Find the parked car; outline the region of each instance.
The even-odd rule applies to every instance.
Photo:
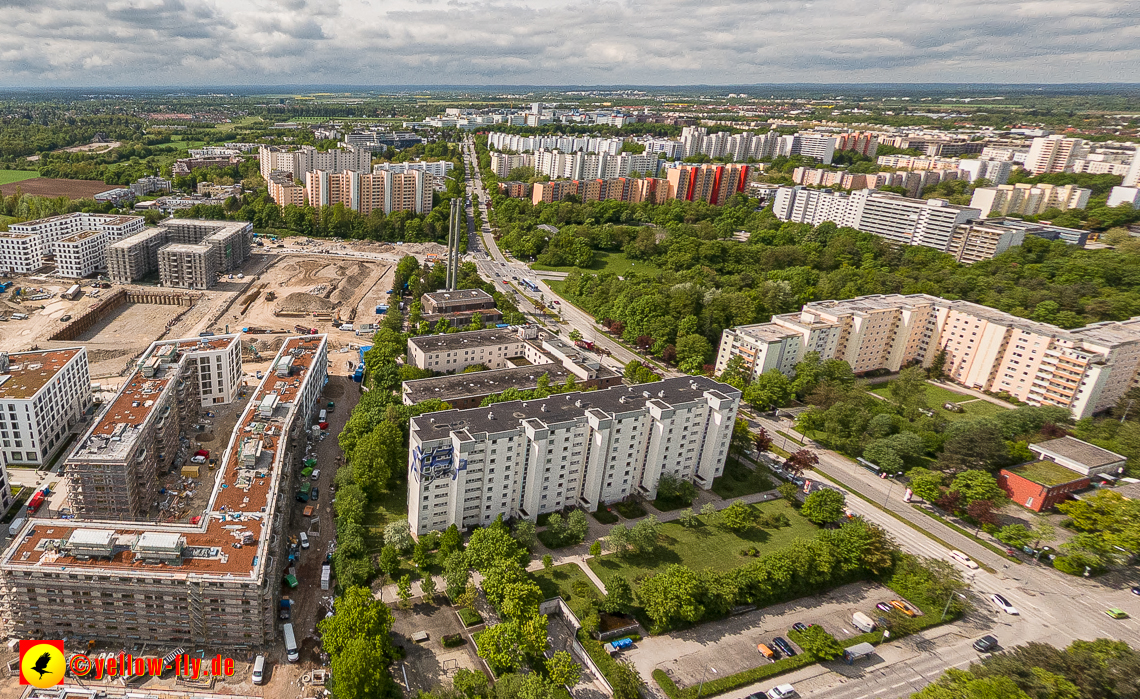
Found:
[[[885,602],[880,602],[875,605],[878,610],[885,612],[890,612],[894,609],[891,605]]]
[[[798,622],[793,624],[792,629],[796,631],[801,633],[807,630],[808,626],[802,623]]]
[[[1114,619],[1125,619],[1130,618],[1128,614],[1122,610],[1118,608],[1111,608],[1104,611],[1107,615]]]
[[[311,491],[310,498],[313,501],[317,501],[319,493],[319,488],[313,487]]]
[[[990,600],[1000,609],[1007,614],[1012,615],[1019,615],[1019,611],[1005,598],[999,594],[993,594]]]
[[[1140,586],[1132,586],[1131,589],[1132,594],[1140,596]]]
[[[909,617],[915,617],[916,613],[909,605],[899,600],[891,600],[889,603],[891,607],[901,612]]]
[[[999,645],[997,639],[989,634],[980,638],[973,643],[973,648],[980,652],[990,652],[996,649]]]
[[[769,699],[789,699],[797,694],[792,684],[781,684],[767,691],[767,695]]]
[[[781,637],[774,637],[772,642],[785,656],[790,657],[795,656],[796,652],[790,643]]]
[[[301,548],[306,549],[310,547],[309,539],[306,532],[299,532],[299,539]]]
[[[757,643],[757,649],[761,654],[764,658],[771,660],[776,660],[776,654],[770,647],[763,643]]]
[[[311,475],[311,480],[315,481],[320,479],[319,478],[320,474],[320,469],[314,469]]]
[[[957,550],[951,550],[949,553],[950,557],[961,563],[969,569],[978,569],[978,564],[976,563],[965,554]]]

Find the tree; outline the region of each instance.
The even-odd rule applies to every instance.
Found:
[[[575,544],[580,543],[585,539],[588,533],[589,526],[589,522],[585,513],[579,509],[574,509],[568,515],[566,519],[566,536],[568,541]]]
[[[498,526],[493,525],[476,530],[469,539],[466,552],[470,566],[476,570],[483,572],[491,566],[496,561],[507,559],[514,559],[522,562],[528,558],[526,550],[507,533],[506,528],[500,521]]]
[[[819,661],[836,659],[843,655],[844,649],[832,634],[828,633],[821,625],[811,625],[806,630],[798,632],[790,631],[789,636],[796,634],[793,638],[804,651]]]
[[[581,666],[574,662],[570,654],[565,651],[558,651],[546,662],[547,672],[551,681],[557,685],[572,688],[580,682],[582,670]]]
[[[683,527],[690,528],[700,525],[700,521],[698,517],[691,507],[683,509],[678,517],[678,521]]]
[[[1028,545],[1033,539],[1033,535],[1028,528],[1021,524],[1011,524],[1003,527],[994,535],[998,540],[1014,548],[1020,549]]]
[[[444,561],[443,577],[445,584],[445,591],[449,599],[456,603],[465,590],[470,576],[470,572],[466,558],[462,552],[456,552],[449,555]]]
[[[573,342],[581,341],[582,335],[578,329],[575,328],[571,330],[568,337]]]
[[[411,596],[411,579],[410,575],[406,574],[397,581],[397,592],[399,599],[399,603],[402,608],[406,607]]]
[[[607,679],[613,690],[613,699],[641,699],[641,689],[646,684],[630,661],[626,660],[617,663],[611,669]]]
[[[395,547],[390,545],[385,545],[381,550],[379,558],[379,568],[382,573],[389,577],[394,577],[399,568],[399,555]]]
[[[819,459],[817,455],[808,449],[801,449],[789,455],[785,462],[785,466],[789,471],[797,476],[801,476],[805,471],[811,469],[819,463]]]
[[[542,565],[544,570],[549,571],[553,566],[553,559],[550,554],[546,554],[541,558]]]
[[[1005,494],[993,476],[988,472],[977,470],[967,470],[960,473],[953,479],[950,488],[960,494],[964,502],[968,504],[978,500],[996,501],[1004,498]]]
[[[773,443],[773,439],[765,429],[762,426],[757,432],[753,434],[753,443],[758,453],[763,453],[769,450]]]
[[[526,618],[509,620],[486,629],[480,636],[478,655],[482,657],[498,672],[518,670],[529,658],[538,658],[547,649],[546,615],[536,615]]]
[[[459,531],[457,525],[453,523],[445,530],[440,539],[440,553],[445,558],[456,552],[462,552],[463,548],[462,534]],[[338,491],[338,499],[339,501],[340,491]]]
[[[873,442],[864,449],[863,458],[878,466],[881,470],[887,473],[898,473],[905,467],[902,459],[889,444],[887,440],[881,439]]]
[[[679,338],[675,344],[677,364],[686,371],[692,371],[688,367],[695,367],[699,372],[713,352],[713,347],[703,335],[693,334]]]
[[[766,411],[773,407],[782,407],[790,401],[793,395],[792,382],[782,373],[776,369],[771,369],[762,374],[745,390],[744,398],[755,410]]]
[[[988,420],[954,422],[947,431],[947,437],[937,463],[939,470],[955,473],[968,469],[989,470],[1005,461],[1008,449],[996,424]]]
[[[800,511],[809,520],[820,525],[836,522],[844,515],[845,505],[845,496],[839,491],[828,488],[815,491],[806,497]]]
[[[888,391],[891,398],[901,413],[909,419],[917,417],[919,409],[927,407],[926,396],[927,385],[925,372],[920,367],[908,367],[901,370],[897,378],[891,382]]]
[[[621,576],[613,576],[607,585],[607,594],[604,600],[603,604],[605,611],[613,613],[619,613],[626,612],[632,605],[634,601],[632,588],[627,579]]]
[[[391,546],[399,553],[405,552],[411,550],[415,543],[411,534],[410,525],[406,519],[398,519],[386,525],[384,531],[384,541],[386,545]]]
[[[339,653],[330,654],[330,670],[334,673],[330,687],[337,697],[380,697],[399,696],[400,690],[391,678],[388,668],[390,660],[384,657],[371,640],[366,638],[352,638]]]
[[[623,523],[619,523],[611,529],[606,539],[606,544],[608,548],[619,555],[626,555],[632,548],[632,544],[630,538],[630,529]]]
[[[710,502],[706,502],[701,508],[700,512],[702,516],[707,517],[710,521],[719,513],[714,503]]]
[[[402,471],[406,460],[405,441],[402,429],[396,424],[384,419],[370,432],[359,439],[348,457],[354,481],[371,497],[376,497],[385,491],[393,475]]]
[[[742,355],[734,354],[726,363],[725,368],[718,378],[723,382],[743,391],[751,381],[751,374],[750,370],[746,365]]]
[[[505,617],[514,619],[525,618],[538,613],[538,606],[542,599],[542,593],[536,582],[515,559],[506,559],[497,562],[485,572],[482,587],[487,599]]]
[[[426,540],[422,538],[414,547],[412,559],[418,569],[423,570],[430,564],[430,552]]]
[[[690,503],[697,497],[697,487],[690,481],[684,480],[670,473],[663,473],[658,480],[657,495],[658,499],[668,503]]]
[[[535,523],[524,519],[518,519],[513,526],[512,537],[521,546],[528,551],[533,551],[538,542],[536,527]],[[552,518],[558,516],[553,514]]]
[[[487,677],[483,672],[461,668],[455,672],[453,679],[453,687],[459,692],[469,699],[481,699],[489,696],[489,689]]]
[[[915,468],[908,472],[909,486],[913,493],[927,502],[935,502],[941,495],[945,476],[942,473],[923,468]]]
[[[333,615],[319,621],[317,627],[321,634],[321,645],[326,652],[334,656],[343,652],[353,640],[362,639],[369,641],[385,659],[384,664],[395,657],[389,634],[394,621],[391,612],[384,603],[374,598],[369,588],[354,586],[346,589],[344,594],[334,600]]]
[[[681,621],[691,623],[700,619],[704,613],[704,607],[697,601],[701,596],[701,586],[697,574],[685,566],[672,563],[663,571],[643,580],[638,590],[638,597],[647,615],[652,619],[659,629],[666,629]]]
[[[966,510],[968,515],[977,522],[979,528],[983,525],[993,525],[997,523],[996,517],[994,513],[994,509],[993,502],[989,500],[974,500],[968,504]]]
[[[656,548],[658,537],[659,521],[655,515],[649,515],[636,523],[629,533],[629,542],[635,552],[641,554],[648,552]]]
[[[602,552],[602,545],[600,540],[595,540],[591,545],[589,549],[589,554],[595,557],[600,556]]]
[[[798,497],[799,489],[794,483],[786,482],[780,484],[777,488],[777,492],[790,504],[794,506],[799,505]]]
[[[730,531],[741,532],[750,528],[755,524],[756,512],[752,507],[738,500],[735,501],[722,511],[721,525],[730,530]]]
[[[436,591],[436,583],[433,576],[428,573],[420,582],[420,590],[424,600],[429,603],[433,602]]]

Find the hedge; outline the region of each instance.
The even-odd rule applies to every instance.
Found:
[[[605,650],[601,642],[594,639],[587,633],[583,629],[579,629],[577,636],[579,641],[583,647],[602,673],[606,680],[612,684],[611,673],[617,669],[617,663]]]
[[[458,610],[458,614],[465,627],[470,627],[482,623],[482,617],[475,610],[468,608],[462,608]]]

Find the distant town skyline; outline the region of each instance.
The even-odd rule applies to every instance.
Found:
[[[344,85],[707,85],[807,82],[1071,83],[1120,81],[1140,73],[1140,5],[1121,0],[1002,3],[961,0],[924,4],[892,2],[861,4],[837,0],[748,2],[738,0],[596,3],[403,0],[245,0],[227,3],[186,0],[114,0],[102,6],[71,0],[2,0],[8,30],[0,39],[0,87],[337,84]]]

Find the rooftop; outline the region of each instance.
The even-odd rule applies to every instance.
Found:
[[[1032,451],[1052,456],[1053,455],[1072,460],[1089,468],[1096,468],[1124,462],[1127,457],[1070,436],[1060,438],[1029,445]]]
[[[424,294],[423,296],[432,299],[437,304],[444,304],[461,302],[469,302],[473,300],[484,301],[493,304],[493,297],[487,292],[480,289],[464,289],[466,290],[446,291],[442,291]]]
[[[784,327],[770,323],[752,324],[735,328],[736,333],[760,340],[772,342],[781,340],[788,337],[801,335],[800,333]]]
[[[100,235],[106,235],[105,231],[85,230],[62,239],[59,242],[63,243],[78,242],[90,237]]]
[[[1051,461],[1043,460],[1030,462],[1006,469],[1005,470],[1038,484],[1045,486],[1056,486],[1087,478],[1088,477]]]
[[[517,333],[507,329],[489,329],[483,330],[413,337],[408,340],[410,346],[414,346],[425,352],[451,351],[457,349],[466,349],[524,342]]]
[[[516,429],[523,420],[535,419],[545,423],[559,423],[582,417],[589,410],[600,410],[608,414],[641,412],[648,402],[657,401],[672,405],[701,400],[706,392],[712,392],[715,397],[739,396],[741,392],[733,387],[702,376],[672,378],[657,382],[632,386],[617,386],[590,392],[577,392],[553,395],[543,399],[506,402],[487,407],[443,411],[421,415],[412,419],[412,430],[422,432],[421,439],[439,439],[447,436],[451,430],[465,430],[470,433],[498,433]]]
[[[451,398],[485,395],[500,393],[510,388],[525,390],[536,388],[540,376],[547,374],[551,384],[562,384],[570,374],[561,364],[551,363],[494,370],[440,376],[403,382],[403,393],[415,403],[435,398],[446,401]]]
[[[310,376],[326,336],[288,337],[277,357],[294,356],[292,376],[282,378],[269,371],[254,393],[234,429],[221,461],[221,471],[200,524],[158,524],[151,522],[121,522],[33,519],[24,536],[6,549],[0,562],[9,567],[16,565],[118,574],[134,572],[152,578],[207,574],[239,580],[256,580],[263,573],[269,556],[269,528],[264,525],[273,518],[285,463],[284,440],[296,417],[297,398]],[[77,541],[101,542],[115,540],[112,558],[76,558],[59,550],[63,542],[70,540],[75,532],[84,532]],[[186,537],[179,565],[136,556],[136,549],[173,546],[178,537]],[[252,463],[243,460],[243,444],[252,438],[261,441],[263,447]],[[276,394],[279,402],[270,417],[262,417],[259,407],[265,397]],[[173,343],[197,344],[193,339]]]
[[[77,348],[38,351],[8,354],[8,371],[0,371],[0,398],[15,399],[28,399],[34,397],[64,366],[81,352],[85,352],[84,348]]]

